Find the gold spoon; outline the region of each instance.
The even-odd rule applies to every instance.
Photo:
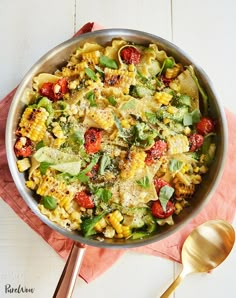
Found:
[[[235,240],[235,233],[234,228],[230,224],[223,220],[211,220],[202,224],[192,231],[185,241],[182,248],[182,255],[181,253],[183,267],[182,271],[174,281],[164,293],[159,298],[168,298],[171,294],[182,281],[187,274],[201,272],[207,272],[215,268],[223,262],[229,254],[233,247]]]

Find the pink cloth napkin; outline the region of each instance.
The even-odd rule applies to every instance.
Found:
[[[131,250],[163,257],[174,261],[181,262],[181,248],[184,241],[193,228],[208,220],[215,219],[223,219],[231,223],[234,218],[236,207],[236,194],[233,190],[236,184],[236,160],[234,157],[234,151],[236,147],[236,116],[230,112],[226,110],[229,134],[229,142],[227,160],[223,175],[215,193],[207,205],[196,218],[179,231],[165,239],[155,243],[145,246],[131,249]],[[0,196],[15,212],[19,217],[23,220],[35,231],[62,257],[66,259],[72,246],[73,241],[56,232],[43,223],[29,208],[19,194],[13,181],[7,164],[5,144],[5,133],[6,121],[9,108],[16,89],[15,89],[5,97],[0,103],[0,190]],[[80,276],[87,282],[91,281],[108,269],[126,250],[87,247],[80,272]],[[83,33],[101,29],[102,27],[94,23],[88,23],[75,34],[75,36]]]

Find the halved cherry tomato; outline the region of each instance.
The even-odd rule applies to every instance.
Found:
[[[153,181],[154,183],[157,195],[159,195],[160,189],[165,186],[167,185],[170,186],[170,184],[168,182],[161,178],[155,178]]]
[[[174,204],[170,201],[167,202],[166,208],[166,212],[164,212],[164,211],[159,200],[158,200],[154,202],[152,206],[152,212],[153,216],[158,218],[162,219],[166,218],[170,216],[174,213],[175,209],[175,208]]]
[[[207,117],[203,117],[196,125],[197,132],[204,136],[205,135],[213,131],[214,131],[215,126],[214,122],[211,118]]]
[[[195,151],[202,146],[204,141],[204,137],[200,134],[195,133],[189,136],[190,150],[191,152]]]
[[[75,196],[74,199],[78,204],[80,206],[84,208],[85,208],[89,209],[94,208],[95,205],[91,196],[85,192],[83,191],[78,192]]]
[[[165,76],[161,76],[161,79],[165,86],[169,86],[169,84],[174,80],[171,78],[166,78]]]
[[[66,79],[65,78],[61,78],[55,83],[47,82],[42,85],[39,91],[42,96],[46,96],[48,98],[53,101],[56,101],[62,98],[64,94],[68,92],[68,83]]]
[[[21,137],[17,139],[14,146],[14,150],[16,157],[23,157],[23,158],[27,157],[31,155],[33,151],[33,147],[32,143],[30,139],[26,137]]]
[[[99,151],[101,147],[102,133],[102,131],[96,128],[89,128],[85,133],[85,147],[86,151],[88,154],[95,153]]]
[[[125,47],[125,48],[121,50],[120,55],[121,58],[124,63],[129,64],[135,64],[135,65],[139,63],[140,62],[141,54],[136,48],[129,46],[131,47]]]
[[[157,141],[156,141],[152,148],[146,151],[146,156],[145,163],[148,165],[150,165],[154,163],[155,161],[155,159],[157,159],[161,157],[167,149],[167,143],[165,141],[159,140]]]

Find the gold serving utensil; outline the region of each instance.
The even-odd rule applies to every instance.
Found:
[[[191,273],[203,272],[207,272],[215,268],[223,262],[232,250],[235,240],[235,233],[234,229],[231,224],[223,220],[211,220],[202,224],[192,231],[185,241],[183,245],[181,254],[183,267],[182,271],[174,281],[160,297],[161,298],[168,298],[171,294],[187,275]]]

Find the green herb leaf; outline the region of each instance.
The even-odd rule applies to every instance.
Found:
[[[42,141],[40,141],[40,142],[36,144],[36,151],[45,146],[44,142]]]
[[[169,165],[169,169],[171,172],[175,172],[181,169],[183,165],[183,162],[179,160],[175,159],[171,159]]]
[[[84,137],[81,132],[82,131],[74,131],[72,135],[71,136],[72,139],[74,143],[75,143],[81,146],[82,145],[84,144]]]
[[[105,67],[107,67],[113,69],[118,69],[118,65],[117,65],[116,61],[106,56],[101,56],[99,60],[100,64]]]
[[[111,96],[107,98],[108,102],[113,106],[116,106],[117,102],[113,96]]]
[[[155,124],[157,120],[157,117],[155,113],[147,112],[145,112],[145,115],[147,119],[147,121],[151,123],[151,124]]]
[[[173,67],[175,63],[174,59],[171,57],[167,57],[164,61],[161,69],[159,73],[159,74],[164,73],[166,72],[167,68],[173,68]]]
[[[190,96],[186,95],[180,95],[182,96],[178,97],[178,100],[179,104],[184,105],[191,107],[191,100]]]
[[[96,80],[98,79],[95,73],[92,69],[88,67],[89,68],[85,68],[85,72],[88,77],[94,81],[98,81]]]
[[[41,202],[45,208],[49,210],[53,210],[56,209],[57,205],[57,202],[55,198],[50,196],[46,196],[42,197],[42,198]]]
[[[193,124],[198,123],[200,121],[201,115],[200,111],[197,109],[196,109],[191,113],[192,115],[192,120]]]
[[[121,106],[121,110],[125,110],[132,109],[132,110],[136,108],[136,100],[134,99],[132,99],[128,101]]]
[[[153,129],[149,127],[146,123],[142,122],[141,123],[137,123],[133,128],[133,133],[134,139],[133,143],[137,146],[142,147],[147,147],[153,144],[155,139],[157,135],[157,132]]]
[[[183,122],[184,126],[189,126],[193,124],[192,118],[192,114],[191,113],[187,113],[184,115]]]
[[[79,173],[76,177],[81,183],[85,183],[89,181],[89,177],[84,173],[80,172],[82,173]]]
[[[104,175],[106,167],[110,165],[111,164],[111,160],[109,156],[107,154],[103,154],[103,155],[100,162],[99,173],[100,175]]]
[[[96,107],[97,105],[96,101],[95,100],[96,96],[95,98],[95,94],[93,90],[89,91],[86,95],[86,97],[89,101],[91,107]]]
[[[145,176],[139,180],[136,180],[136,183],[141,187],[146,189],[150,187],[150,182],[148,176]]]
[[[97,197],[102,200],[102,201],[106,203],[110,200],[112,196],[112,192],[109,190],[105,188],[98,188],[100,189],[96,190],[95,195]]]
[[[47,170],[50,166],[51,164],[52,166],[52,163],[46,162],[41,162],[39,168],[42,175],[45,175]]]
[[[160,189],[159,198],[161,205],[164,211],[165,213],[166,211],[166,206],[169,200],[172,196],[174,192],[174,188],[171,187],[167,185],[165,186],[164,186]]]

